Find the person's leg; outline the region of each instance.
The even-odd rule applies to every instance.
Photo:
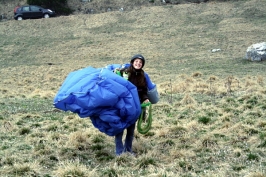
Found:
[[[122,138],[123,136],[123,130],[122,132],[116,135],[115,134],[115,139],[116,151],[116,155],[121,155],[123,153],[124,149]]]
[[[132,153],[132,144],[134,136],[135,124],[135,123],[133,124],[127,128],[127,133],[125,141],[125,151],[128,152]]]

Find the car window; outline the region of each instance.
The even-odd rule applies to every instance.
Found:
[[[29,6],[26,6],[22,8],[22,11],[30,11]]]
[[[22,8],[18,8],[17,7],[16,12],[18,11],[22,11]]]
[[[39,11],[40,11],[40,8],[35,6],[31,6],[31,11],[36,11],[34,12]]]

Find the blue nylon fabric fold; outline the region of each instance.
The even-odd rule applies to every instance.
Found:
[[[85,118],[89,117],[91,120],[93,125],[102,132],[108,135],[113,136],[121,132],[126,128],[136,122],[141,112],[140,104],[136,87],[131,83],[123,78],[115,74],[108,68],[98,68],[89,67],[69,73],[59,90],[54,99],[54,106],[59,109],[66,111],[70,111],[78,114],[81,118]]]

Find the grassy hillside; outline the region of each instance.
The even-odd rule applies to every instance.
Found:
[[[220,3],[216,2],[196,4],[169,5],[158,7],[144,7],[128,12],[111,12],[99,14],[75,15],[46,19],[0,22],[0,29],[0,154],[0,176],[63,176],[174,176],[238,176],[261,177],[266,176],[266,128],[265,111],[266,107],[265,70],[265,62],[251,62],[243,59],[247,48],[252,44],[265,41],[266,4],[260,0],[249,0]],[[153,119],[152,128],[146,136],[136,132],[133,148],[138,157],[133,157],[126,154],[119,157],[114,156],[114,138],[100,132],[92,126],[90,119],[82,119],[70,112],[62,112],[53,108],[53,99],[65,78],[72,71],[89,66],[100,67],[115,63],[127,63],[132,55],[142,53],[146,58],[145,70],[157,85],[160,95],[160,102],[153,106]],[[217,52],[211,52],[212,49],[222,49]]]
[[[166,3],[164,3],[160,0],[156,0],[152,3],[147,0],[137,0],[133,1],[129,0],[118,0],[114,1],[104,0],[92,0],[88,1],[76,0],[68,0],[66,1],[66,5],[73,10],[72,14],[76,15],[77,14],[93,14],[104,13],[110,11],[119,11],[122,7],[124,11],[129,11],[143,7],[166,5],[167,3],[171,3],[173,4],[188,3],[187,0],[171,0]],[[3,21],[10,20],[14,20],[13,18],[14,14],[13,9],[14,11],[14,7],[23,5],[27,4],[27,0],[0,0],[0,19],[1,21],[3,17]],[[55,9],[53,9],[55,7],[49,7],[56,11],[59,16],[60,13]],[[197,0],[192,0],[189,2],[197,2]]]

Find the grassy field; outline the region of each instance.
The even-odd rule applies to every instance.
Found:
[[[0,22],[0,149],[0,177],[22,176],[63,177],[110,176],[148,176],[165,177],[188,176],[220,177],[229,176],[266,177],[266,95],[265,62],[251,62],[244,59],[248,47],[253,44],[266,41],[266,4],[264,0],[241,0],[237,1],[194,4],[169,5],[157,7],[142,7],[133,11],[113,12],[90,15],[76,15],[46,19]],[[72,71],[89,66],[100,67],[116,63],[124,64],[129,62],[131,56],[137,53],[143,54],[146,58],[145,70],[157,85],[160,95],[160,101],[153,106],[153,119],[152,128],[145,136],[136,131],[133,148],[137,155],[136,157],[125,154],[119,157],[115,156],[114,138],[99,132],[91,123],[90,119],[82,119],[70,112],[61,112],[53,107],[53,99],[65,78]],[[217,52],[211,52],[212,49],[222,49]]]

